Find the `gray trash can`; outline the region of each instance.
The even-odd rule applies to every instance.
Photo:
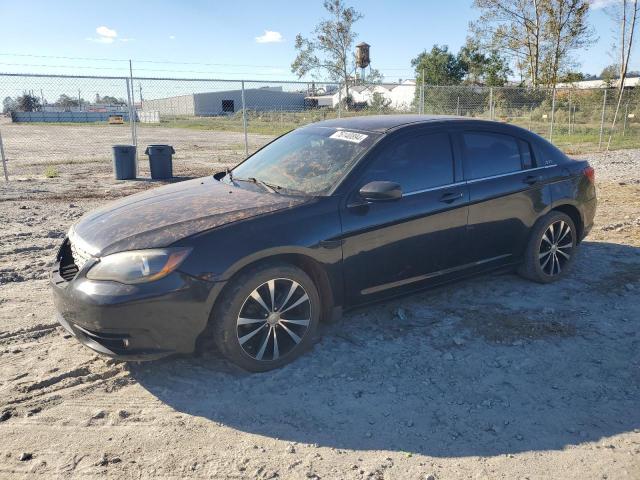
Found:
[[[136,147],[133,145],[115,145],[112,147],[113,151],[113,167],[115,179],[119,180],[136,179]]]
[[[175,152],[174,148],[170,145],[162,145],[159,144],[155,145],[149,145],[144,152],[149,156],[149,160],[152,179],[167,179],[172,178],[172,156]]]

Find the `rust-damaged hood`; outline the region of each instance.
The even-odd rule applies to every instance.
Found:
[[[165,247],[178,240],[196,233],[261,214],[292,207],[305,202],[308,198],[266,193],[259,193],[220,183],[211,176],[165,186],[130,196],[93,211],[83,217],[72,229],[70,235],[89,255],[100,256],[127,250]]]

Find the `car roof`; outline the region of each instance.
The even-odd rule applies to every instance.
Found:
[[[439,123],[469,120],[468,117],[437,115],[397,114],[395,115],[371,115],[351,117],[346,117],[318,122],[310,125],[316,127],[339,128],[383,133],[390,130],[409,125],[432,123]],[[484,121],[480,120],[479,122],[490,124],[494,124],[498,122]]]

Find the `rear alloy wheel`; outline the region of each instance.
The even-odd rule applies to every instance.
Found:
[[[552,211],[539,220],[533,228],[524,256],[524,261],[519,270],[520,274],[526,278],[541,283],[547,283],[555,281],[561,278],[566,274],[574,260],[577,244],[577,231],[573,220],[566,214],[556,211]]]
[[[543,272],[551,276],[557,275],[562,273],[562,269],[569,263],[574,245],[572,228],[563,220],[559,220],[549,226],[543,235],[541,241],[538,255],[540,266]]]
[[[264,283],[257,288],[245,299],[237,319],[237,339],[243,350],[250,357],[258,361],[274,361],[289,354],[301,341],[308,331],[311,320],[311,304],[309,296],[303,287],[294,280],[286,278],[275,278]]]
[[[234,363],[247,370],[259,372],[277,368],[294,360],[312,345],[321,314],[321,308],[318,290],[309,276],[302,270],[292,265],[284,263],[270,263],[257,266],[234,277],[225,288],[221,298],[216,304],[212,316],[212,327],[213,339],[221,353]]]

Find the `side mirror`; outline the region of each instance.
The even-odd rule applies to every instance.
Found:
[[[402,198],[402,191],[401,187],[398,183],[386,181],[372,181],[362,187],[359,191],[360,196],[365,200],[373,202],[397,200]]]

